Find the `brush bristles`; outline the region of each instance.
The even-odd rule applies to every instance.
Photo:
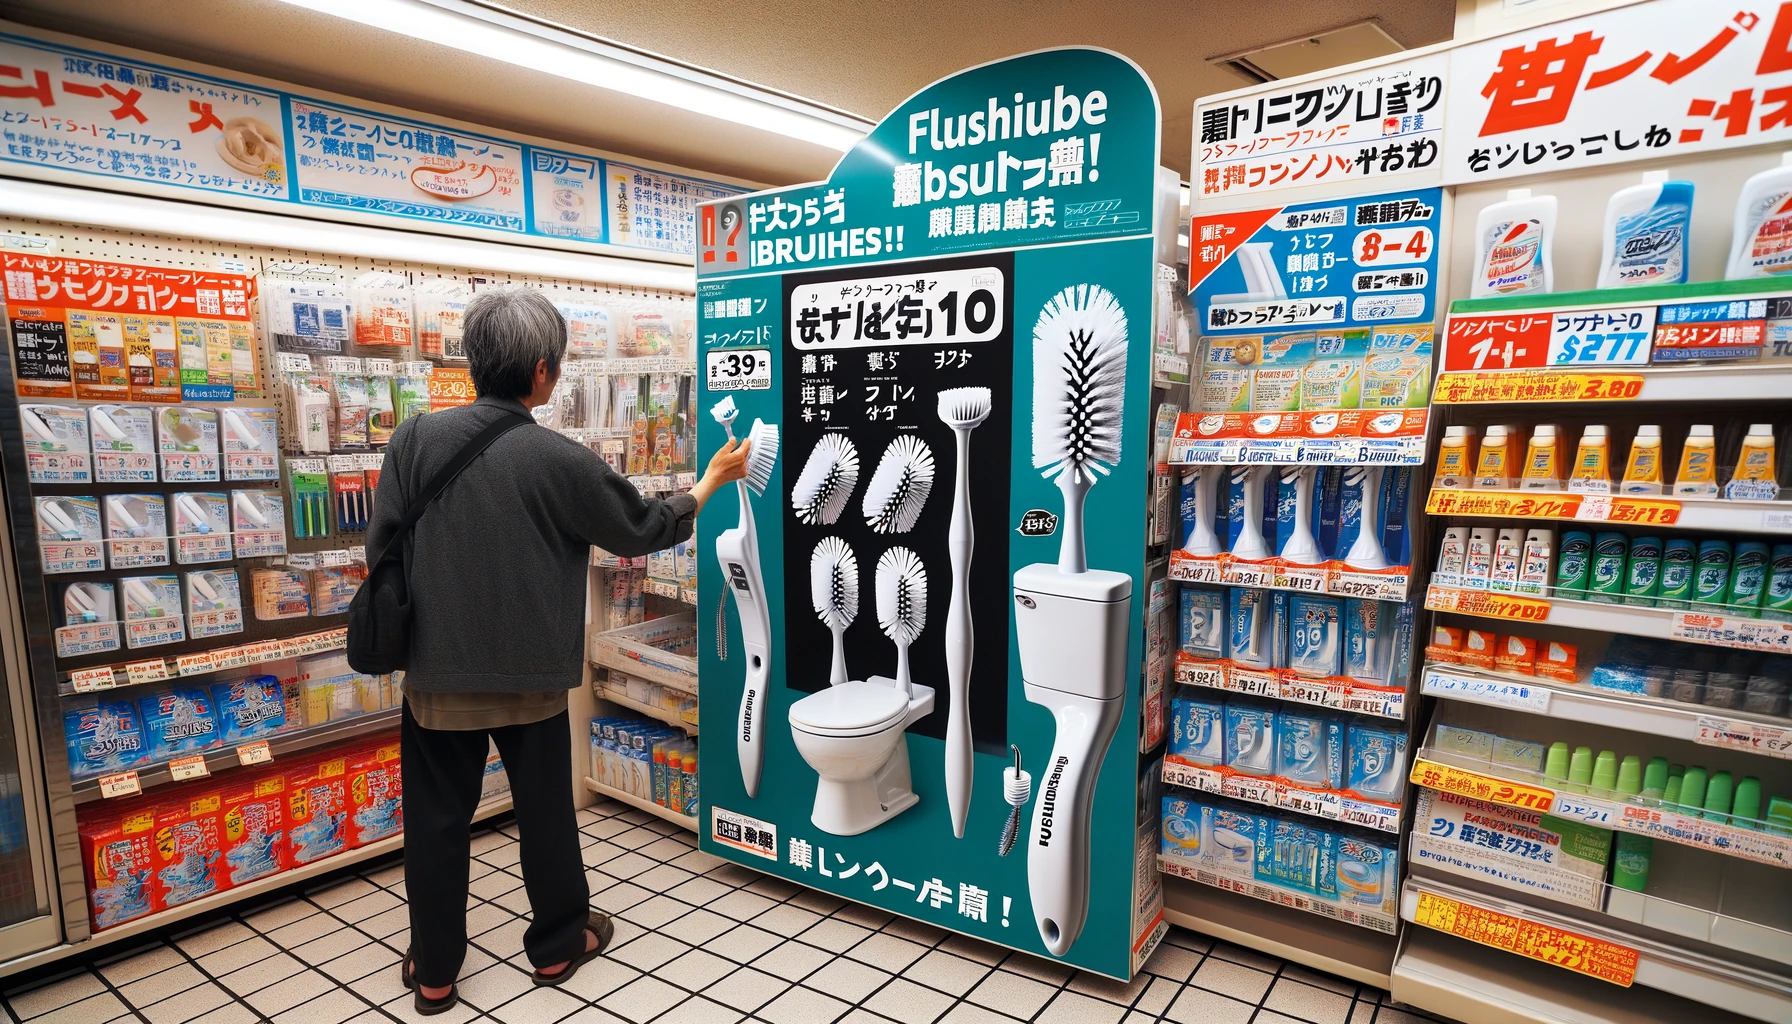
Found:
[[[791,495],[792,506],[800,521],[808,525],[834,525],[845,509],[852,492],[856,487],[860,463],[856,448],[844,434],[830,433],[823,435],[806,462]]]
[[[955,429],[969,429],[981,424],[991,411],[993,398],[991,389],[984,387],[962,387],[941,391],[937,397],[937,414],[942,421]]]
[[[1084,284],[1065,289],[1045,304],[1033,331],[1034,365],[1033,465],[1049,479],[1068,471],[1087,484],[1106,474],[1120,460],[1129,321],[1115,296],[1100,286]]]
[[[935,472],[934,456],[926,444],[915,435],[906,434],[897,437],[886,449],[867,488],[861,507],[868,523],[877,533],[905,533],[913,528],[929,495]]]
[[[886,551],[878,560],[875,579],[877,610],[880,627],[891,640],[899,644],[913,644],[925,628],[927,605],[927,578],[924,565],[914,552],[904,547],[895,547]]]
[[[846,629],[857,616],[859,599],[859,571],[855,555],[845,541],[835,536],[823,537],[813,551],[810,565],[812,601],[816,613],[823,623],[832,629]]]
[[[748,455],[746,482],[754,494],[763,494],[770,484],[779,449],[779,427],[756,419],[748,435],[751,445]]]
[[[724,425],[730,424],[738,415],[738,410],[732,395],[723,398],[711,408],[710,413],[717,422]]]

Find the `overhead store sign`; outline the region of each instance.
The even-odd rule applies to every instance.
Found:
[[[421,222],[504,235],[545,237],[678,254],[693,252],[697,204],[741,191],[729,186],[388,113],[379,113],[281,90],[0,32],[0,164],[33,177],[32,170],[91,175],[158,195],[171,189],[192,194],[352,214],[363,220]]]
[[[1497,179],[1792,139],[1792,4],[1746,0],[1734,6],[1700,0],[1656,0],[1457,47],[1450,52],[1450,128],[1445,137],[1446,183]]]
[[[1197,101],[1193,162],[1196,201],[1217,201],[1279,189],[1327,185],[1341,192],[1364,191],[1372,179],[1404,175],[1403,185],[1485,181],[1792,139],[1792,4],[1747,0],[1733,7],[1696,0],[1654,0],[1460,45],[1351,72]]]

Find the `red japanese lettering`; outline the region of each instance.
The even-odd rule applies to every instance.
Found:
[[[0,85],[0,97],[15,98],[35,98],[43,108],[55,105],[48,72],[36,69],[33,73],[34,85],[24,86],[10,86]],[[24,75],[20,67],[0,65],[0,76],[23,80]]]
[[[1589,58],[1599,52],[1604,40],[1588,31],[1577,34],[1565,43],[1555,39],[1540,40],[1533,48],[1515,47],[1502,51],[1498,67],[1480,93],[1492,101],[1479,134],[1486,136],[1558,124],[1565,120]]]
[[[216,128],[222,132],[224,125],[214,112],[212,103],[193,100],[189,100],[190,111],[198,117],[188,124],[190,133],[197,133],[208,128]]]

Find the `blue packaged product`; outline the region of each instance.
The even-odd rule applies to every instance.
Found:
[[[1288,668],[1288,646],[1290,614],[1290,595],[1281,591],[1272,591],[1270,595],[1270,622],[1269,626],[1270,656],[1270,666],[1276,668]]]
[[[1343,615],[1341,599],[1296,594],[1290,597],[1290,619],[1287,666],[1298,674],[1314,677],[1338,676],[1342,672]]]
[[[1174,860],[1195,862],[1204,858],[1206,827],[1204,822],[1208,809],[1200,803],[1179,796],[1167,795],[1161,800],[1163,808],[1160,851],[1164,857]]]
[[[1287,887],[1314,894],[1319,893],[1322,862],[1329,863],[1332,859],[1330,848],[1335,838],[1333,833],[1294,819],[1276,819],[1271,822],[1268,842],[1258,844],[1256,874],[1258,878],[1273,881]]]
[[[64,715],[65,736],[71,775],[79,779],[127,770],[145,758],[145,740],[137,707],[129,701],[103,700],[85,707],[69,708]]]
[[[1275,774],[1290,783],[1310,789],[1320,790],[1342,788],[1344,730],[1342,724],[1329,714],[1297,712],[1283,707],[1276,716],[1277,748]]]
[[[210,695],[198,688],[183,688],[146,695],[138,700],[138,706],[142,721],[148,760],[159,761],[207,749],[219,741],[219,731]]]
[[[1226,614],[1224,592],[1217,588],[1184,585],[1181,589],[1178,628],[1179,646],[1193,656],[1217,660],[1223,658]]]
[[[1362,598],[1345,598],[1342,605],[1344,628],[1343,674],[1364,682],[1379,684],[1387,681],[1390,655],[1397,627],[1380,601]]]
[[[1413,471],[1411,467],[1392,467],[1385,474],[1381,493],[1383,502],[1380,519],[1382,529],[1380,539],[1383,551],[1390,565],[1406,566],[1411,564],[1410,539],[1406,525],[1411,502],[1410,494]]]
[[[211,686],[212,704],[226,744],[236,744],[275,732],[284,727],[286,719],[285,697],[280,681],[273,675],[257,675],[238,680],[220,681]]]
[[[1335,895],[1339,902],[1377,908],[1392,914],[1397,894],[1398,866],[1398,852],[1394,847],[1351,836],[1339,836],[1336,846],[1336,869],[1327,875],[1335,882]]]
[[[1272,820],[1267,816],[1227,806],[1214,805],[1209,808],[1205,820],[1207,827],[1204,838],[1205,860],[1215,872],[1246,880],[1255,878],[1260,849],[1271,841]]]
[[[1347,733],[1349,768],[1346,788],[1365,799],[1383,802],[1398,802],[1406,781],[1405,763],[1407,738],[1404,732],[1352,720]]]
[[[1253,668],[1268,668],[1273,666],[1274,647],[1271,627],[1270,592],[1262,589],[1235,587],[1227,590],[1229,604],[1226,655],[1235,665]]]
[[[1274,772],[1277,711],[1273,707],[1234,701],[1227,704],[1225,710],[1225,764],[1237,773],[1257,776],[1268,776]]]
[[[1172,701],[1172,716],[1168,754],[1191,763],[1216,767],[1224,762],[1224,734],[1225,730],[1224,703],[1219,699],[1179,698]]]

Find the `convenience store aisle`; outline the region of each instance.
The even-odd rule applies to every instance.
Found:
[[[462,1005],[434,1022],[728,1024],[749,1019],[770,1024],[1010,1024],[1017,1019],[1049,1024],[1423,1024],[1435,1018],[1383,1004],[1387,994],[1175,928],[1138,977],[1127,986],[763,876],[695,850],[692,834],[638,810],[606,802],[579,814],[595,905],[618,916],[612,955],[585,966],[566,989],[533,989],[520,947],[526,908],[513,823],[475,836],[469,921],[473,944],[461,976]],[[331,1024],[418,1020],[395,967],[409,939],[402,864],[390,864],[328,883],[302,896],[242,908],[240,915],[4,995],[13,1020],[48,1024],[106,1024],[110,1021]]]

